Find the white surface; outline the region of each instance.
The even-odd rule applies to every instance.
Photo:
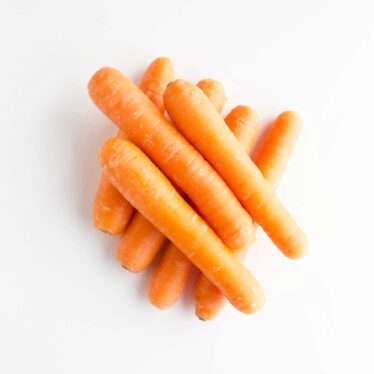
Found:
[[[374,369],[372,358],[373,308],[373,144],[374,30],[370,1],[154,1],[20,1],[2,0],[0,7],[1,76],[0,93],[0,166],[1,243],[0,248],[0,373],[199,373],[372,373]],[[217,78],[224,84],[229,99],[225,110],[239,103],[250,104],[258,111],[264,126],[284,109],[295,109],[305,118],[305,126],[279,192],[282,199],[305,229],[310,239],[310,252],[305,259],[294,262],[283,257],[261,233],[246,262],[265,288],[267,299],[265,309],[253,316],[242,315],[229,306],[214,322],[202,323],[194,317],[191,290],[174,309],[159,312],[147,303],[145,290],[149,273],[134,275],[126,272],[113,259],[115,240],[94,230],[91,223],[91,205],[100,173],[96,155],[99,145],[116,131],[89,100],[86,91],[86,84],[91,74],[102,65],[116,66],[136,80],[152,59],[161,55],[169,56],[175,63],[177,76],[195,81],[207,77]]]

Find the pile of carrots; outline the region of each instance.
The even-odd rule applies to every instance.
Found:
[[[263,290],[258,282],[242,262],[248,247],[254,243],[258,224],[285,256],[294,259],[304,256],[307,248],[307,240],[301,229],[274,193],[296,142],[302,124],[298,114],[289,111],[280,114],[275,120],[256,158],[252,161],[249,155],[259,129],[259,118],[251,107],[241,105],[233,108],[224,119],[221,114],[226,97],[222,85],[213,79],[204,79],[196,85],[180,79],[175,80],[173,64],[166,58],[158,58],[149,65],[138,86],[116,69],[105,67],[95,73],[88,84],[89,95],[98,108],[119,128],[117,137],[107,140],[98,153],[103,172],[95,198],[93,211],[95,227],[107,233],[120,236],[115,256],[122,266],[132,272],[140,272],[150,265],[159,251],[163,251],[148,284],[149,301],[158,308],[165,309],[175,304],[183,292],[193,266],[200,270],[195,286],[195,312],[201,320],[211,320],[221,311],[227,299],[236,308],[245,313],[254,313],[264,305]]]

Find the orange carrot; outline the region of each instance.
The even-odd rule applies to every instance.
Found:
[[[180,131],[201,153],[217,171],[226,182],[252,217],[264,230],[277,247],[288,257],[295,259],[305,254],[307,247],[307,241],[305,235],[296,222],[275,195],[261,173],[242,148],[237,146],[237,141],[225,124],[225,122],[202,92],[195,86],[185,81],[176,80],[165,89],[164,100],[166,110]]]
[[[103,68],[94,74],[88,86],[90,95],[95,104],[118,126],[124,131],[129,140],[141,148],[180,189],[185,192],[220,238],[232,249],[243,247],[254,241],[254,227],[250,217],[237,200],[232,192],[210,165],[170,123],[162,115],[153,104],[134,84],[118,71],[112,68]],[[205,99],[209,101],[200,89],[196,88]]]
[[[130,220],[133,210],[131,206],[115,188],[110,183],[105,176],[102,176],[100,182],[94,201],[93,208],[94,225],[99,229],[113,235],[117,235],[123,231]],[[140,83],[141,90],[146,93],[159,109],[162,113],[164,111],[163,99],[162,95],[166,87],[174,78],[174,71],[173,66],[170,60],[166,58],[158,58],[151,63],[145,72]],[[125,134],[119,131],[117,136],[125,139]]]
[[[117,246],[116,256],[119,262],[128,270],[135,272],[139,272],[145,269],[151,263],[165,241],[163,235],[138,212],[136,212],[122,236]],[[144,92],[149,93],[159,92],[160,94],[151,96],[148,93],[148,97],[152,97],[154,103],[156,98],[158,103],[163,103],[163,98],[161,93],[166,87],[169,82],[166,78],[160,83],[160,75],[171,78],[171,74],[165,74],[165,70],[155,69],[153,72],[156,76],[155,80],[158,84],[157,88],[152,82],[153,75],[146,73],[140,86]],[[213,80],[208,80],[204,85],[203,90],[210,99],[214,100],[217,110],[221,108],[225,98],[225,94],[222,85]],[[153,88],[153,91],[148,90],[147,87]],[[168,251],[169,244],[165,250]],[[151,70],[150,67],[147,72]]]
[[[184,255],[171,243],[166,248],[150,279],[148,286],[148,295],[149,299],[154,306],[163,309],[169,308],[177,302],[183,291],[188,280],[192,265],[188,258]],[[238,106],[231,111],[225,119],[225,121],[234,134],[241,146],[248,152],[253,142],[259,128],[258,117],[254,110],[245,106]],[[204,84],[204,89],[208,86]],[[213,87],[219,87],[217,84]],[[210,93],[212,90],[208,90]]]
[[[247,154],[252,147],[252,146],[259,129],[259,120],[257,114],[249,106],[239,105],[230,111],[230,113],[225,117],[225,121],[228,126]]]
[[[149,265],[161,247],[164,242],[165,238],[141,213],[137,212],[131,220],[120,240],[117,246],[116,256],[118,261],[128,270],[132,272],[140,272]]]
[[[164,57],[160,57],[153,61],[148,68],[144,74],[139,85],[139,87],[150,99],[159,109],[163,113],[165,109],[164,107],[163,96],[164,91],[167,85],[174,80],[174,70],[173,66],[171,62],[168,58]]]
[[[147,157],[138,147],[128,141],[117,138],[112,138],[105,143],[100,152],[100,159],[104,172],[109,178],[112,183],[135,208],[182,251],[220,290],[236,308],[245,313],[252,313],[256,311],[262,306],[264,301],[261,287],[249,271],[238,261],[210,228],[195,212],[178,193],[166,177]]]
[[[217,81],[212,79],[202,79],[197,85],[205,94],[209,99],[218,112],[221,112],[223,108],[224,104],[226,100],[224,89],[220,82]]]
[[[300,132],[301,122],[296,113],[292,112],[283,112],[276,119],[255,161],[259,169],[271,185],[273,189],[275,189],[284,171]],[[195,287],[195,308],[196,314],[200,319],[209,320],[213,318],[221,311],[225,304],[226,300],[220,291],[204,276],[200,275],[197,280]],[[241,260],[244,256],[245,252],[241,252],[238,256]]]
[[[152,274],[148,284],[148,298],[153,305],[161,309],[166,309],[174,305],[182,294],[192,269],[192,263],[173,243],[169,243],[166,248]]]
[[[287,111],[280,114],[275,121],[267,135],[266,139],[260,152],[254,161],[266,180],[269,182],[273,189],[277,187],[281,177],[283,174],[299,135],[301,128],[301,119],[295,112]]]
[[[161,247],[164,241],[163,235],[138,212],[135,212],[133,217],[121,237],[116,250],[116,256],[119,262],[127,269],[134,272],[140,272],[149,265]],[[174,70],[171,62],[168,58],[161,57],[152,62],[144,74],[139,86],[142,91],[149,97],[162,113],[164,112],[163,97],[163,93],[166,87],[174,78]]]

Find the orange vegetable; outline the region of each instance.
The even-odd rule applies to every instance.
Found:
[[[161,309],[166,309],[174,305],[181,295],[187,282],[193,266],[191,262],[173,243],[169,243],[166,248],[152,274],[148,284],[148,298],[153,305]]]
[[[223,108],[224,104],[226,100],[224,89],[220,82],[217,81],[212,79],[202,79],[197,85],[205,94],[209,99],[218,112],[221,112]]]
[[[129,140],[141,148],[180,189],[185,192],[198,209],[205,219],[226,245],[234,249],[243,247],[254,241],[254,227],[250,217],[237,200],[232,192],[210,165],[190,144],[162,115],[153,104],[134,84],[118,71],[112,68],[103,68],[94,74],[89,83],[89,94],[96,105],[118,126],[124,131]],[[209,101],[200,89],[196,88],[205,100]],[[213,110],[219,115],[212,106]]]
[[[164,309],[169,308],[177,302],[183,291],[188,280],[192,265],[188,258],[182,253],[171,243],[166,248],[160,260],[151,276],[148,286],[148,296],[152,304],[159,308]],[[225,121],[234,134],[241,146],[248,152],[257,134],[259,128],[258,117],[254,110],[245,106],[238,106],[231,111],[227,117],[226,115]],[[217,85],[213,87],[223,87]]]
[[[135,272],[139,272],[145,269],[153,260],[164,243],[164,236],[138,212],[136,212],[122,236],[117,246],[116,256],[119,262],[128,270]],[[154,103],[158,103],[157,107],[162,108],[163,100],[162,92],[164,91],[167,85],[172,79],[171,69],[161,69],[153,63],[147,70],[139,87],[151,98]],[[210,100],[214,100],[214,104],[217,110],[221,109],[225,98],[224,88],[217,82],[213,80],[205,80],[202,88]],[[166,252],[171,245],[166,246]],[[152,78],[156,81],[152,84]],[[153,65],[154,69],[150,69]],[[153,94],[157,91],[157,95]]]
[[[247,154],[251,148],[259,129],[259,120],[257,115],[254,110],[247,106],[239,105],[231,110],[229,114],[225,117],[225,121],[228,126]]]
[[[133,208],[123,197],[110,183],[105,176],[102,176],[96,194],[93,206],[94,225],[99,229],[113,235],[117,235],[123,231],[129,222],[133,212]],[[164,112],[163,98],[162,96],[166,87],[174,78],[174,71],[173,66],[170,60],[166,58],[158,58],[151,63],[145,72],[140,83],[141,88],[155,104],[161,112]],[[125,135],[119,130],[117,136],[125,139]]]
[[[291,155],[301,129],[301,121],[295,112],[284,112],[277,117],[255,161],[257,166],[272,186],[275,189]],[[196,314],[200,319],[207,320],[214,318],[220,311],[224,307],[226,300],[220,291],[204,276],[200,275],[197,280],[195,287],[195,306]],[[242,259],[246,252],[242,252],[238,254],[238,258]]]
[[[217,171],[231,188],[242,204],[254,219],[264,230],[277,247],[287,256],[295,259],[305,254],[307,247],[307,241],[305,235],[296,222],[273,192],[261,173],[242,148],[237,146],[237,141],[211,103],[197,87],[185,81],[176,80],[165,89],[164,100],[166,110],[179,130],[201,153]]]
[[[117,245],[116,256],[119,262],[127,269],[133,272],[137,272],[141,271],[149,265],[161,247],[164,241],[163,235],[138,212],[135,212],[133,217],[122,235],[120,240]],[[168,58],[161,57],[152,62],[144,74],[139,86],[142,91],[149,97],[162,113],[164,112],[163,97],[163,93],[166,87],[174,78],[174,70],[171,62]]]
[[[238,261],[210,228],[183,199],[165,176],[146,156],[138,147],[128,141],[116,138],[107,141],[102,148],[100,154],[100,159],[104,172],[109,178],[112,183],[133,206],[184,253],[220,290],[236,308],[246,313],[256,312],[264,303],[262,288],[248,270]]]
[[[131,220],[120,240],[117,246],[116,256],[118,261],[128,270],[134,272],[140,272],[149,265],[154,258],[164,242],[165,238],[141,213],[137,212]]]

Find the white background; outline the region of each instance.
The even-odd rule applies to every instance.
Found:
[[[2,0],[0,7],[0,124],[1,128],[0,145],[0,374],[37,373],[260,373],[373,373],[373,266],[373,171],[374,27],[372,1],[162,1],[25,1]],[[263,310],[252,316],[240,314],[230,306],[214,321],[203,323],[194,316],[191,286],[177,306],[168,311],[155,310],[146,299],[146,286],[149,272],[136,275],[124,271],[113,258],[116,239],[95,231],[91,222],[91,206],[100,172],[97,156],[99,145],[116,131],[88,99],[85,85],[94,71],[104,65],[116,66],[136,81],[150,60],[164,54],[174,61],[177,76],[196,82],[207,77],[219,79],[224,85],[229,98],[225,110],[237,104],[249,104],[259,112],[264,129],[282,110],[295,109],[304,119],[304,128],[278,194],[305,229],[310,241],[310,252],[304,259],[295,262],[284,258],[261,232],[245,263],[265,287],[267,302]]]

